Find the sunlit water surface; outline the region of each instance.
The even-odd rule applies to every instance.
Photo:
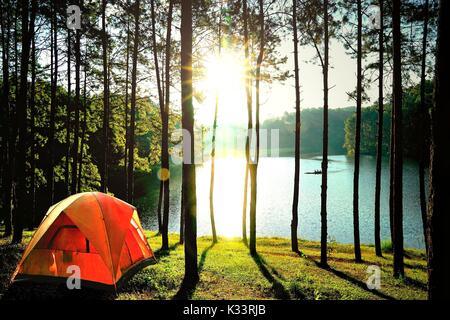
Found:
[[[261,158],[258,168],[257,211],[257,236],[290,237],[290,227],[293,190],[294,158],[285,157],[281,158]],[[237,158],[222,158],[216,160],[215,193],[214,203],[217,231],[220,236],[232,237],[241,235],[245,160]],[[353,243],[352,195],[353,191],[353,159],[345,156],[331,156],[329,164],[328,187],[328,239],[344,243]],[[321,158],[301,159],[299,218],[299,234],[302,239],[320,240],[320,197],[321,175],[304,174],[321,168]],[[424,248],[423,236],[418,193],[419,189],[418,185],[417,164],[411,161],[404,164],[404,239],[406,247]],[[374,235],[375,157],[361,157],[360,182],[360,226],[362,243],[374,243]],[[197,166],[197,193],[198,235],[211,235],[209,209],[210,162]],[[382,172],[381,207],[381,239],[389,239],[389,173],[388,160],[384,159]],[[170,216],[169,231],[179,232],[179,225],[181,178],[179,174],[171,178]],[[157,229],[156,211],[159,182],[155,179],[152,191],[143,207],[143,224],[153,230]]]

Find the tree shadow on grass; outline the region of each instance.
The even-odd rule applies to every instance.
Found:
[[[371,290],[367,287],[367,284],[341,271],[329,267],[328,270],[329,271],[335,275],[353,284],[366,291],[378,296],[379,297],[388,300],[396,300],[395,298],[390,296],[375,289]]]
[[[191,299],[192,295],[195,291],[197,285],[199,281],[199,278],[195,279],[188,279],[184,278],[182,283],[178,291],[174,297],[172,298],[175,300],[186,300]],[[200,274],[204,267],[204,266],[208,252],[215,246],[215,243],[211,243],[210,245],[203,250],[201,254],[200,259],[198,266],[198,270],[199,274]]]
[[[199,274],[203,269],[206,258],[207,255],[210,249],[211,250],[215,245],[215,243],[211,243],[209,246],[202,251],[202,254],[201,254],[199,263],[198,268]]]
[[[155,257],[158,259],[162,258],[163,257],[169,256],[171,251],[177,250],[176,249],[180,244],[181,243],[177,243],[172,245],[170,245],[168,250],[158,249],[155,251],[154,252]]]
[[[274,293],[276,299],[289,300],[290,296],[288,292],[284,286],[279,280],[274,277],[273,272],[277,276],[280,274],[272,267],[257,253],[256,253],[251,256],[262,274],[272,285],[272,289]],[[272,273],[268,270],[272,270]]]
[[[413,286],[419,289],[427,291],[428,289],[428,288],[427,284],[419,281],[415,279],[413,279],[409,277],[405,277],[405,281],[404,279],[405,284]]]
[[[353,258],[339,257],[335,256],[331,257],[329,255],[328,260],[331,261],[345,263],[353,263],[359,265],[363,264],[366,265],[373,265],[375,262],[367,260],[362,259],[359,261],[357,261]],[[298,254],[300,257],[304,258],[308,258],[308,259],[317,263],[315,259],[320,260],[320,255],[307,255],[303,253],[299,251],[294,253]],[[377,257],[383,259],[387,259],[384,257]]]
[[[178,291],[173,298],[173,300],[187,300],[191,299],[192,296],[195,291],[197,285],[199,281],[199,278],[193,279],[186,279],[186,277],[185,277]]]
[[[395,298],[388,295],[375,289],[372,290],[367,287],[367,284],[362,281],[351,276],[346,273],[333,268],[331,266],[327,265],[328,266],[323,266],[317,261],[309,257],[305,257],[310,261],[311,261],[318,267],[329,272],[338,277],[344,280],[349,282],[354,285],[383,299],[390,300],[396,300]]]
[[[424,272],[427,272],[427,267],[419,264],[414,264],[404,263],[404,266],[411,269],[418,269]]]
[[[158,231],[158,232],[153,235],[150,235],[149,238],[157,238],[162,236],[161,232]]]

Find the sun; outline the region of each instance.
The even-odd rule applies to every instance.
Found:
[[[242,53],[229,50],[222,50],[220,55],[211,54],[205,58],[204,63],[205,72],[203,77],[198,84],[198,89],[204,98],[199,105],[197,117],[199,121],[208,124],[212,122],[217,95],[219,103],[219,122],[223,124],[233,124],[245,122],[246,110],[245,77],[245,67],[244,58]]]
[[[225,88],[229,88],[230,86],[238,86],[244,83],[245,69],[243,64],[240,60],[241,57],[232,52],[226,52],[219,55],[212,55],[206,58],[206,76],[205,81],[209,90],[212,91],[218,90],[223,92]]]

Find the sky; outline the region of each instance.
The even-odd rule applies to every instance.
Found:
[[[220,75],[194,84],[195,88],[199,88],[205,91],[205,99],[201,102],[193,100],[196,110],[196,122],[201,125],[210,126],[213,122],[215,102],[215,92],[212,87],[220,85],[218,125],[242,125],[247,123],[247,111],[245,94],[243,82],[239,75],[239,67],[242,67],[244,57],[243,52],[238,52],[225,59],[225,64],[221,67],[214,66],[214,63],[208,63],[213,72]],[[356,85],[356,60],[349,56],[340,42],[332,39],[330,43],[329,96],[329,108],[338,108],[354,106],[355,102],[348,99],[347,92],[353,91]],[[322,71],[318,59],[314,59],[316,50],[311,46],[300,46],[299,50],[301,97],[301,108],[323,108],[323,88]],[[260,119],[262,123],[266,118],[280,117],[286,112],[295,112],[295,101],[294,78],[292,77],[282,83],[274,81],[271,85],[263,83],[261,87],[261,96]],[[279,50],[281,56],[287,56],[288,60],[281,70],[289,70],[293,76],[294,65],[292,40],[286,39],[281,42]],[[150,94],[152,99],[156,99],[156,86],[152,81],[140,82],[140,92],[144,94]],[[170,94],[174,109],[179,109],[180,94],[179,89],[173,89]],[[367,92],[371,104],[377,100],[377,87],[375,83]],[[49,53],[42,58],[49,61]],[[65,72],[65,63],[60,69]],[[178,32],[174,32],[174,38],[178,37]]]
[[[330,41],[329,96],[329,108],[338,108],[354,106],[355,102],[348,99],[347,92],[353,91],[356,86],[356,60],[346,53],[345,48],[337,41]],[[230,68],[226,66],[219,70],[227,74],[218,80],[214,78],[212,82],[219,82],[221,86],[219,102],[218,122],[223,124],[236,125],[246,123],[247,117],[245,93],[238,76],[233,75],[234,71],[227,73]],[[315,51],[313,47],[302,46],[299,50],[301,98],[301,108],[323,108],[323,89],[322,70],[315,56]],[[282,83],[262,84],[261,94],[260,120],[263,121],[268,118],[279,117],[286,112],[295,112],[295,100],[294,79],[293,77]],[[211,125],[214,115],[215,95],[206,93],[204,103],[197,103],[196,119],[200,124]],[[294,67],[292,42],[286,40],[282,42],[279,52],[289,58],[283,69],[292,71]],[[377,85],[375,84],[367,91],[371,104],[376,101],[378,93]],[[208,88],[209,84],[201,83],[198,86]],[[211,79],[205,79],[204,82],[211,82]]]

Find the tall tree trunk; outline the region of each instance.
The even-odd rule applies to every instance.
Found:
[[[257,194],[257,172],[259,159],[260,139],[260,124],[259,120],[260,100],[261,66],[262,65],[264,54],[265,39],[264,16],[264,11],[263,0],[259,0],[259,14],[258,21],[259,19],[260,32],[259,36],[260,40],[260,45],[255,75],[255,91],[256,95],[255,108],[256,150],[255,160],[249,165],[250,173],[251,188],[250,209],[250,223],[249,234],[250,236],[249,243],[250,254],[256,254],[256,216]]]
[[[389,196],[389,212],[390,232],[391,244],[393,245],[394,241],[394,237],[393,216],[393,196],[394,176],[393,172],[394,164],[393,166],[394,160],[394,118],[393,97],[391,100],[391,121],[390,126],[391,124],[390,137],[390,152],[389,161],[390,169]]]
[[[101,191],[105,193],[107,192],[108,176],[108,151],[109,139],[108,135],[109,127],[109,96],[108,73],[108,43],[106,27],[106,12],[107,0],[102,0],[102,51],[103,73],[103,144],[104,142],[103,151],[102,165],[101,184]]]
[[[124,121],[125,125],[125,143],[124,162],[125,188],[125,198],[128,198],[128,170],[127,165],[129,146],[129,128],[128,124],[129,112],[129,67],[130,45],[130,24],[129,17],[127,17],[127,33],[126,56],[126,64],[125,95]]]
[[[244,191],[242,219],[242,238],[244,243],[247,243],[247,204],[248,200],[247,196],[248,194],[249,168],[248,164],[246,164],[244,178]],[[248,143],[249,142],[245,143],[248,144]]]
[[[85,60],[84,70],[83,97],[83,103],[84,107],[82,129],[80,146],[78,166],[78,172],[77,179],[78,177],[77,188],[77,192],[79,193],[81,192],[82,180],[81,182],[82,177],[83,157],[84,150],[85,140],[87,125],[87,49],[86,47]]]
[[[329,55],[329,38],[328,21],[329,17],[328,8],[328,0],[324,0],[323,12],[324,26],[324,52],[323,75],[324,104],[323,117],[323,145],[322,168],[321,202],[321,263],[322,267],[328,267],[327,258],[327,182],[328,160],[328,77]]]
[[[251,255],[256,255],[256,210],[257,188],[257,164],[252,162],[249,166],[250,180],[250,201],[249,224],[249,247]]]
[[[77,184],[78,180],[77,175],[78,171],[79,147],[79,126],[80,118],[81,100],[80,93],[81,87],[80,83],[81,79],[81,45],[80,41],[81,37],[81,31],[77,29],[75,32],[75,94],[74,109],[75,113],[74,126],[74,140],[72,152],[72,170],[71,189],[71,193],[74,194],[77,192]],[[83,1],[80,1],[81,6]]]
[[[197,210],[196,187],[196,176],[194,160],[194,113],[192,101],[193,88],[192,85],[192,0],[184,0],[181,4],[181,76],[182,118],[182,127],[184,131],[189,133],[190,137],[183,137],[189,141],[188,147],[185,139],[184,146],[190,149],[183,152],[183,175],[182,184],[184,200],[185,230],[185,274],[184,281],[189,284],[196,283],[199,278],[198,274],[197,255]],[[190,159],[186,159],[188,154],[190,155]],[[167,92],[170,87],[166,87]]]
[[[354,238],[354,246],[355,262],[362,262],[361,254],[360,243],[359,218],[359,182],[360,160],[360,151],[361,129],[361,116],[362,94],[362,7],[361,0],[357,0],[357,14],[358,18],[357,33],[357,88],[356,111],[356,125],[355,140],[354,163],[353,195],[353,216]]]
[[[299,67],[298,50],[298,43],[297,16],[297,0],[293,0],[292,22],[293,32],[294,56],[294,64],[295,86],[295,95],[296,99],[295,104],[296,116],[295,139],[295,164],[294,179],[293,202],[292,209],[291,232],[291,248],[293,252],[298,252],[298,211],[300,180],[300,132],[301,128],[300,101]]]
[[[72,106],[71,105],[71,31],[69,28],[67,31],[67,73],[68,71],[67,80],[67,90],[66,123],[66,149],[65,170],[65,174],[66,194],[69,195],[71,190],[70,177],[70,157],[71,149],[70,132],[71,110]]]
[[[17,160],[17,153],[16,153],[19,124],[17,108],[17,101],[15,101],[14,107],[10,107],[10,122],[11,128],[9,146],[9,157],[11,177],[11,197],[10,195],[11,203],[11,217],[9,217],[8,224],[10,219],[12,222],[14,214],[16,210],[15,186],[17,182],[16,172]],[[19,60],[18,46],[19,38],[18,23],[20,11],[20,7],[19,2],[15,2],[18,4],[14,11],[14,46],[13,50],[14,54],[14,70],[12,80],[15,100],[19,95],[19,78],[18,80],[19,67],[18,58]],[[11,224],[9,230],[7,228],[5,233],[12,234],[12,223]]]
[[[124,114],[125,130],[125,148],[124,152],[123,163],[125,183],[125,199],[129,198],[128,197],[128,160],[129,142],[128,113],[129,115],[128,104],[129,97],[128,93],[130,68],[130,44],[131,40],[130,33],[130,18],[131,17],[127,16],[127,43],[125,69],[125,110]],[[129,5],[128,0],[126,5]]]
[[[243,240],[246,244],[247,240],[247,204],[249,171],[250,169],[250,135],[253,128],[252,103],[252,83],[253,83],[250,63],[249,42],[248,19],[249,19],[248,14],[247,0],[243,0],[243,11],[244,33],[245,66],[246,80],[246,88],[247,111],[248,115],[247,132],[245,151],[246,153],[246,167],[245,171],[244,192],[243,212],[242,219],[243,223],[242,228],[243,236]]]
[[[383,150],[383,131],[384,109],[384,96],[383,89],[384,83],[383,79],[384,75],[384,6],[384,0],[379,0],[380,16],[379,45],[379,82],[378,87],[379,91],[378,112],[377,144],[376,165],[376,174],[375,197],[374,224],[375,236],[375,251],[377,256],[382,256],[381,243],[380,209],[381,183],[381,177]]]
[[[169,121],[170,87],[170,73],[171,51],[171,34],[172,24],[173,4],[174,6],[173,0],[169,0],[169,7],[166,40],[166,56],[165,60],[166,64],[165,69],[165,101],[161,119],[162,121],[162,172],[161,176],[163,180],[163,193],[164,191],[163,200],[162,245],[162,250],[167,250],[169,247],[168,231],[169,219],[170,181],[169,158]]]
[[[156,38],[156,27],[155,4],[155,0],[151,0],[152,39],[153,55],[155,67],[156,79],[158,92],[158,96],[160,111],[160,115],[161,119],[163,118],[164,108],[164,94],[162,88],[162,82],[160,74],[158,54]],[[163,197],[164,187],[163,189],[164,184],[161,179],[160,184],[158,202],[157,212],[158,226],[158,232],[161,233],[162,231],[162,224],[161,209]]]
[[[14,56],[14,71],[12,79],[14,91],[14,107],[10,109],[10,114],[12,129],[11,127],[10,144],[10,158],[11,166],[10,166],[12,178],[11,181],[11,204],[12,208],[11,212],[12,218],[16,209],[15,202],[16,202],[15,195],[15,186],[17,182],[16,171],[16,167],[17,155],[16,151],[18,138],[19,122],[17,114],[17,98],[19,94],[19,53],[18,49],[19,35],[19,24],[20,6],[18,1],[16,1],[16,7],[14,11]]]
[[[28,220],[28,226],[31,230],[35,227],[36,205],[36,199],[35,195],[36,187],[36,161],[35,157],[36,149],[35,136],[36,132],[35,128],[36,116],[35,97],[36,89],[36,57],[35,36],[34,23],[31,27],[34,29],[30,29],[31,35],[31,83],[29,103],[30,115],[31,119],[30,124],[31,125],[29,141],[30,139],[30,195],[29,195],[31,204],[30,205],[31,207],[30,216]]]
[[[140,28],[139,24],[140,12],[140,0],[136,0],[133,10],[134,20],[135,25],[132,61],[131,88],[131,107],[129,139],[129,148],[128,171],[128,202],[131,203],[133,202],[134,194],[134,157],[135,135],[136,102],[137,80],[137,62],[139,46],[139,32]]]
[[[22,241],[23,229],[25,221],[27,209],[27,204],[26,185],[27,183],[25,174],[26,168],[27,134],[27,111],[28,75],[28,66],[30,55],[31,38],[32,30],[34,30],[34,22],[37,9],[37,0],[32,0],[31,15],[29,18],[29,4],[28,0],[21,0],[20,4],[21,8],[22,44],[21,56],[20,85],[19,94],[17,97],[17,116],[20,124],[19,131],[19,138],[16,169],[17,184],[16,188],[17,194],[17,208],[15,208],[13,238],[11,243],[19,243]]]
[[[438,35],[436,55],[434,103],[431,120],[431,126],[432,130],[431,137],[430,194],[428,206],[428,229],[427,233],[428,239],[428,274],[429,278],[428,297],[433,300],[450,300],[450,257],[448,253],[450,245],[450,239],[448,231],[450,227],[450,199],[448,195],[448,183],[450,179],[450,164],[449,160],[450,150],[448,140],[450,129],[448,122],[450,118],[450,111],[448,107],[448,89],[450,85],[450,70],[448,40],[450,36],[450,1],[442,0],[439,2]]]
[[[213,243],[217,243],[217,236],[215,223],[214,208],[214,190],[215,168],[215,143],[216,135],[217,119],[218,97],[216,97],[215,115],[214,118],[213,128],[212,147],[213,147],[211,155],[211,166],[210,189],[209,195],[210,213],[210,217]]]
[[[0,168],[1,178],[2,184],[0,188],[0,193],[1,191],[3,195],[4,189],[3,174],[5,170],[5,166],[8,158],[4,156],[7,149],[7,141],[4,136],[4,129],[8,127],[8,120],[6,115],[9,113],[8,99],[2,90],[2,95],[0,101],[0,121],[2,128],[0,143],[0,162],[1,160]],[[9,9],[9,3],[5,2],[0,4],[0,33],[2,53],[2,89],[6,86],[5,83],[9,82],[9,79],[5,79],[5,71],[8,77],[9,75],[8,53],[9,47],[9,41],[7,45],[5,36],[6,30],[4,23],[4,10],[3,6]],[[0,214],[0,221],[3,221],[3,210]],[[2,210],[4,206],[2,202]],[[7,28],[9,29],[9,25]]]
[[[429,125],[428,112],[426,108],[425,94],[426,76],[427,41],[429,13],[429,0],[425,0],[424,9],[424,18],[423,33],[421,65],[420,101],[421,99],[420,108],[421,119],[420,124],[420,149],[419,172],[420,203],[422,217],[424,237],[425,243],[427,240],[426,230],[427,210],[426,200],[425,183],[425,156],[427,153],[426,147],[427,143],[426,138]],[[427,251],[429,246],[425,245]]]
[[[214,207],[214,192],[215,170],[215,162],[216,142],[217,120],[218,115],[219,97],[219,91],[216,87],[215,105],[212,135],[211,165],[210,188],[209,198],[211,227],[212,231],[213,243],[217,243],[217,238],[215,222]],[[222,1],[220,7],[220,14],[218,32],[218,53],[220,59],[222,46],[221,40],[222,16]]]
[[[394,158],[393,177],[394,181],[393,192],[393,216],[394,238],[393,248],[394,250],[394,277],[400,277],[404,276],[403,246],[403,221],[402,180],[403,171],[402,118],[402,86],[401,63],[401,0],[394,0],[392,16],[393,22],[393,76],[394,120]]]
[[[49,206],[53,204],[54,200],[54,177],[55,147],[55,122],[57,103],[57,97],[56,93],[57,89],[58,71],[58,57],[57,34],[57,21],[56,17],[57,3],[55,0],[52,7],[52,24],[50,36],[51,38],[51,80],[51,94],[50,127],[48,140],[49,150],[50,157],[49,155],[47,178],[47,185],[49,201]]]
[[[184,197],[184,192],[182,187],[181,196],[181,200],[180,225],[180,233],[179,244],[183,244],[185,236],[184,237],[185,229],[185,219],[184,212],[185,214],[184,207],[185,200]]]
[[[163,196],[163,181],[160,181],[159,186],[158,202],[157,209],[157,216],[158,230],[158,234],[161,234],[162,230],[162,217],[161,213]]]
[[[0,17],[2,49],[2,73],[3,77],[2,94],[2,104],[1,117],[3,125],[2,128],[2,138],[4,149],[2,154],[3,156],[4,165],[2,173],[2,206],[5,229],[3,236],[8,237],[12,234],[11,216],[11,199],[12,177],[12,164],[13,162],[11,156],[13,147],[11,146],[10,129],[12,122],[12,117],[10,108],[9,95],[10,88],[9,77],[9,55],[10,33],[10,21],[9,14],[4,12],[2,8],[9,8],[9,1],[5,1],[4,7],[1,5],[1,13]]]

